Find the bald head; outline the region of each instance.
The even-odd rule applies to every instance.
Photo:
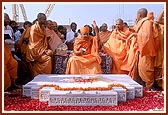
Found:
[[[138,13],[142,15],[140,16],[144,17],[142,18],[146,17],[148,12],[146,8],[142,8],[138,10]]]
[[[121,30],[123,30],[123,25],[124,27],[123,20],[119,18],[119,19],[116,20],[116,29]]]
[[[39,13],[37,16],[37,20],[41,26],[42,25],[44,25],[42,24],[46,25],[46,15],[43,13]]]
[[[45,17],[47,16],[43,13],[40,13],[37,15],[37,19],[41,17]]]
[[[147,17],[147,14],[148,12],[146,8],[142,8],[138,10],[137,15],[137,21],[138,21],[143,18]]]
[[[119,21],[117,22],[123,23],[123,20],[120,18],[116,20],[116,22]]]

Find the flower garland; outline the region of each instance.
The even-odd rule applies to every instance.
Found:
[[[54,84],[45,84],[39,87],[38,90],[38,96],[41,96],[39,95],[40,89],[41,89],[45,87],[54,87],[55,90],[66,91],[78,90],[87,91],[94,91],[96,90],[101,91],[110,90],[114,87],[123,87],[121,88],[126,89],[127,92],[128,90],[123,84],[117,83],[112,83],[107,86],[109,87],[89,87],[85,88],[81,87],[71,87],[63,88],[58,85]],[[92,82],[90,83],[97,81],[98,81],[101,79],[96,77],[95,78],[91,77],[88,78],[74,77],[71,79],[70,78],[71,82],[82,82],[86,83],[87,82]]]
[[[93,91],[97,90],[101,91],[110,90],[113,88],[111,87],[121,87],[127,90],[125,91],[128,91],[128,89],[126,88],[127,87],[122,84],[118,83],[112,83],[107,86],[109,87],[89,87],[85,88],[79,87],[74,87],[70,88],[72,87],[62,88],[58,85],[54,84],[45,84],[41,86],[38,88],[38,92],[40,92],[40,88],[41,89],[45,87],[53,87],[56,89],[54,90],[68,91],[76,90],[89,91]],[[40,96],[39,93],[38,95]]]
[[[96,77],[94,78],[91,77],[87,78],[78,77],[74,77],[70,80],[73,82],[82,82],[86,83],[87,82],[92,82],[90,83],[97,81],[99,81],[101,79]]]

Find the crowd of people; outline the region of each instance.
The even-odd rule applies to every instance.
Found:
[[[112,59],[112,74],[127,74],[133,79],[148,89],[146,90],[152,90],[155,85],[159,86],[160,88],[164,89],[164,66],[163,68],[164,62],[164,10],[163,8],[155,21],[154,16],[154,12],[148,12],[146,8],[142,8],[137,11],[137,15],[134,27],[129,27],[126,22],[119,18],[116,21],[115,29],[111,31],[108,30],[108,25],[104,22],[99,28],[94,20],[92,25],[86,25],[77,30],[77,23],[72,22],[70,26],[71,30],[67,32],[67,28],[61,25],[58,26],[56,21],[48,20],[47,21],[45,13],[40,13],[37,15],[37,19],[32,22],[26,21],[23,26],[22,30],[17,28],[17,22],[10,20],[8,14],[4,13],[4,90],[6,91],[17,88],[33,79],[36,75],[41,74],[52,74],[54,59],[55,54],[64,56],[68,55],[67,51],[71,51],[71,55],[67,63],[66,74],[100,74],[102,73],[100,64],[102,60],[100,56],[102,55],[109,55]]]

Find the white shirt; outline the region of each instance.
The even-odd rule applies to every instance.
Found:
[[[13,30],[11,26],[7,25],[8,26],[4,26],[4,34],[9,34],[13,41],[14,39],[14,34]]]
[[[75,33],[71,30],[72,31],[67,32],[66,37],[66,41],[69,42],[73,42]]]
[[[9,34],[11,37],[11,39],[6,39],[5,41],[10,49],[11,51],[15,51],[15,44],[14,37],[13,28],[12,30],[11,26],[7,25],[8,26],[4,27],[4,34]]]
[[[21,33],[18,29],[14,34],[15,38],[15,42],[18,42],[20,39],[22,34]]]

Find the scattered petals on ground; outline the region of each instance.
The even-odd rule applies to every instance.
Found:
[[[159,111],[164,111],[164,96],[162,92],[163,91],[146,91],[144,88],[143,93],[143,97],[139,98],[135,98],[134,100],[128,100],[125,102],[118,103],[118,106],[48,106],[48,103],[46,102],[41,102],[37,99],[32,99],[29,97],[22,97],[21,92],[20,90],[16,90],[9,93],[5,93],[4,100],[4,110],[7,111]]]

